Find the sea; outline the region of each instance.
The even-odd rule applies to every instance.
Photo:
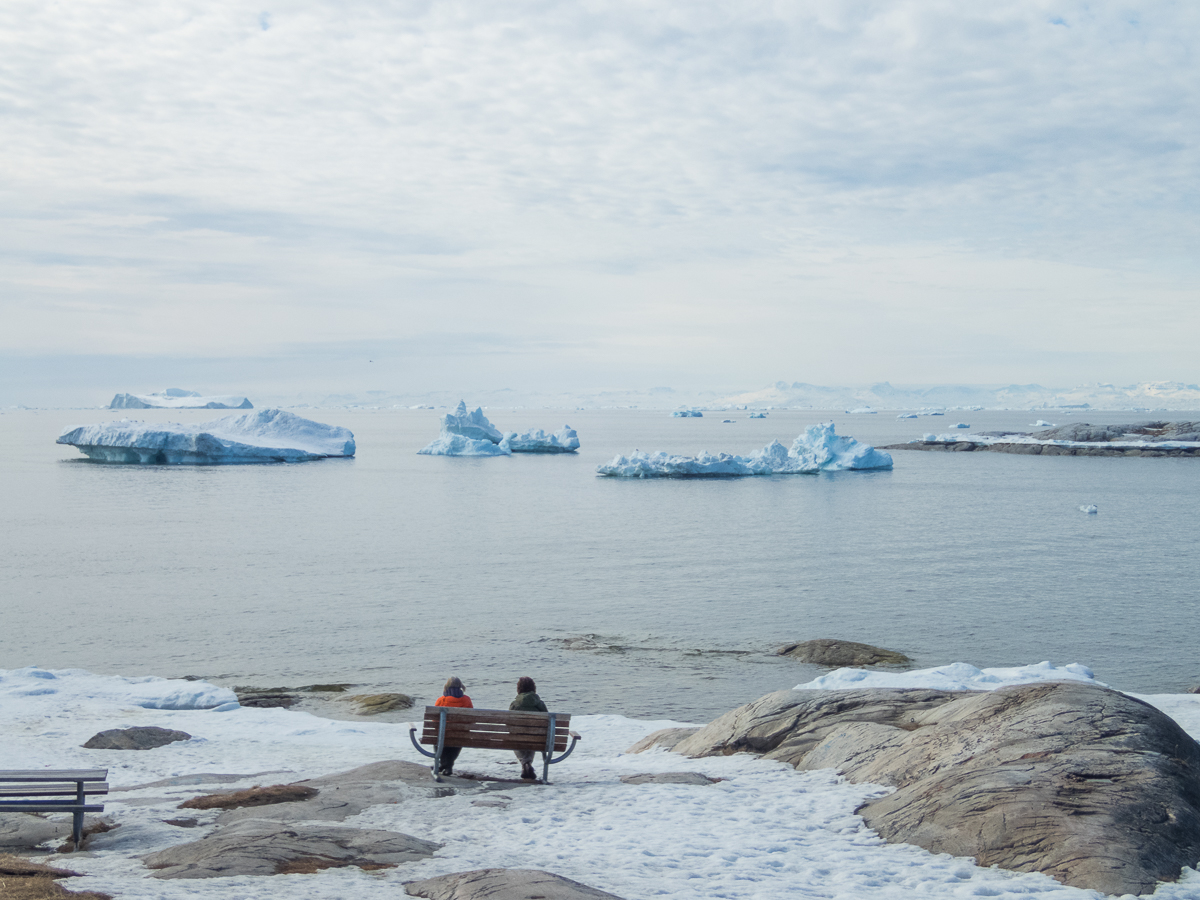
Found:
[[[815,638],[851,639],[902,651],[920,668],[962,661],[980,667],[1082,663],[1115,688],[1142,693],[1179,693],[1200,684],[1196,647],[1200,572],[1197,550],[1200,459],[1057,457],[893,450],[893,470],[711,480],[631,480],[596,477],[596,465],[632,450],[747,453],[777,439],[787,445],[810,424],[834,420],[838,432],[878,446],[950,431],[960,420],[976,430],[1034,430],[1035,422],[1111,424],[1158,419],[1199,419],[1200,414],[1065,410],[966,411],[913,419],[817,410],[773,410],[761,420],[744,411],[707,411],[702,418],[673,418],[663,409],[490,409],[485,412],[501,430],[576,428],[583,446],[577,454],[475,459],[418,456],[416,451],[438,434],[440,412],[426,409],[311,409],[298,414],[353,430],[359,449],[354,459],[242,466],[132,466],[91,462],[54,440],[65,428],[125,417],[154,421],[205,421],[223,413],[204,411],[6,410],[0,413],[0,670],[36,666],[132,676],[195,677],[226,686],[287,687],[344,682],[358,692],[398,691],[430,703],[450,674],[461,676],[477,706],[508,706],[518,677],[529,674],[553,707],[583,713],[702,722],[770,691],[793,687],[828,671],[774,654],[779,646]]]

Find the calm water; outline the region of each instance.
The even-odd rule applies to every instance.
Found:
[[[901,649],[925,667],[959,660],[982,666],[1081,661],[1112,685],[1133,691],[1181,691],[1200,682],[1196,645],[1198,460],[1105,459],[896,452],[894,471],[711,481],[622,481],[594,477],[596,464],[631,449],[747,452],[777,437],[787,445],[806,424],[833,417],[841,432],[878,444],[949,430],[957,414],[919,420],[788,411],[749,421],[743,412],[677,420],[660,411],[488,411],[500,428],[574,426],[584,446],[578,456],[450,459],[415,455],[438,431],[435,412],[317,410],[308,417],[353,429],[360,449],[356,460],[241,467],[131,467],[91,463],[53,441],[62,428],[122,416],[110,411],[8,411],[0,415],[1,666],[79,667],[116,674],[199,675],[224,684],[293,685],[341,680],[431,698],[451,671],[463,677],[478,706],[507,705],[516,676],[530,673],[553,705],[578,712],[704,720],[763,693],[809,680],[822,671],[769,655],[781,642],[835,636]],[[961,413],[974,429],[1024,428],[1036,420],[1126,423],[1146,414]],[[142,411],[143,419],[205,421],[212,411]],[[608,650],[567,650],[563,639],[586,633]],[[1099,505],[1096,517],[1077,510],[1085,502]]]

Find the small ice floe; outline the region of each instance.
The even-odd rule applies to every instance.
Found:
[[[609,462],[597,467],[598,475],[631,478],[680,478],[735,477],[788,474],[814,474],[820,471],[891,469],[893,463],[890,455],[849,437],[837,436],[832,422],[809,426],[804,434],[796,438],[790,450],[774,440],[762,450],[746,456],[702,453],[693,457],[661,453],[648,454],[635,451],[630,457],[619,455]]]
[[[877,414],[877,411],[867,406],[846,410],[846,414]]]
[[[1031,427],[1056,427],[1055,424],[1042,419],[1038,419]]]
[[[734,423],[734,420],[730,419],[725,419],[724,418],[723,423]]]
[[[518,433],[508,431],[501,442],[501,446],[506,446],[514,453],[576,453],[580,446],[577,432],[568,425],[564,425],[558,432],[549,435],[540,429]]]
[[[967,423],[961,423],[961,422],[954,425],[953,427],[957,429],[969,429],[971,426]]]
[[[671,414],[672,417],[682,418],[693,417],[703,417],[703,413],[699,410],[695,409],[683,409],[679,410],[674,410]]]
[[[918,414],[914,412],[915,413],[903,413],[897,416],[897,419],[914,419],[918,418]]]
[[[749,419],[764,419],[767,417],[767,413],[763,412],[754,412],[749,415]]]
[[[1090,515],[1098,514],[1098,507],[1093,504],[1089,504],[1085,505],[1082,505],[1078,507],[1080,511]]]
[[[280,409],[264,409],[196,424],[149,423],[127,419],[68,429],[57,439],[57,443],[72,445],[92,459],[108,462],[134,464],[197,465],[294,462],[333,457],[352,457],[357,452],[353,434],[347,429],[308,420]]]

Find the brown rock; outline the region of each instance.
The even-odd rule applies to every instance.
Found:
[[[177,808],[182,809],[230,809],[244,807],[257,807],[281,803],[304,801],[316,796],[319,792],[316,788],[298,784],[281,785],[262,787],[257,786],[244,790],[223,792],[195,797],[181,803]]]
[[[493,868],[457,873],[404,884],[408,895],[433,900],[536,900],[622,900],[617,896],[582,884],[558,875],[538,870]]]
[[[862,643],[832,639],[816,639],[798,643],[790,644],[779,648],[775,654],[792,657],[802,662],[834,668],[854,666],[903,665],[911,663],[911,659],[902,653]]]
[[[654,748],[659,748],[671,751],[680,741],[699,730],[699,727],[678,727],[658,730],[638,741],[628,749],[626,753],[639,753]]]
[[[413,707],[413,700],[410,696],[400,693],[380,693],[374,694],[354,695],[339,699],[344,699],[353,703],[358,708],[354,711],[360,715],[375,715],[396,710],[407,709]]]
[[[1115,894],[1153,892],[1157,882],[1177,879],[1183,866],[1194,866],[1200,858],[1200,746],[1169,717],[1145,703],[1106,688],[1077,682],[1018,685],[991,692],[945,692],[922,690],[783,691],[772,694],[722,716],[676,746],[676,752],[696,756],[752,751],[805,769],[835,767],[850,780],[896,786],[896,792],[867,802],[858,812],[885,838],[1016,870],[1042,872],[1073,886]]]
[[[144,750],[157,748],[174,742],[191,740],[191,735],[185,732],[150,726],[141,726],[122,729],[113,729],[100,732],[88,740],[82,747],[88,749],[121,750]]]

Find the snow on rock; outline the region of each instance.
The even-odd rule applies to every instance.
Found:
[[[540,429],[521,433],[513,432],[506,433],[502,442],[514,453],[574,453],[580,448],[577,432],[568,425],[564,425],[558,432],[549,435]]]
[[[1045,661],[1037,664],[1016,667],[980,669],[966,663],[958,662],[934,668],[901,672],[868,670],[855,668],[842,668],[806,683],[795,686],[795,690],[839,690],[869,688],[923,688],[937,690],[991,690],[1008,685],[1050,681],[1084,681],[1098,684],[1091,669],[1076,663],[1059,666]]]
[[[498,445],[504,436],[487,418],[480,407],[468,414],[464,401],[460,401],[456,411],[443,416],[442,427],[442,435],[455,434],[478,441],[485,440]]]
[[[28,703],[30,698],[38,698],[36,705],[90,703],[136,707],[161,710],[229,710],[239,706],[234,691],[201,681],[190,681],[149,676],[131,677],[96,675],[82,669],[49,670],[31,666],[14,670],[0,671],[0,705]]]
[[[739,456],[722,453],[715,456],[704,451],[694,457],[668,454],[662,451],[650,454],[635,451],[630,457],[619,455],[609,462],[597,467],[597,474],[604,476],[643,478],[669,477],[684,478],[713,477],[737,477],[788,474],[814,474],[819,471],[835,471],[892,468],[891,455],[847,437],[836,436],[833,423],[825,423],[807,427],[805,434],[796,438],[790,450],[775,440],[760,451],[747,456]]]
[[[137,395],[126,393],[117,393],[109,405],[109,409],[185,408],[234,409],[252,409],[253,405],[246,397],[237,395],[203,396],[197,392],[171,388],[162,392],[149,394]]]
[[[510,456],[512,451],[505,442],[495,443],[489,440],[477,440],[458,434],[442,432],[435,440],[417,452],[421,455],[475,457]]]
[[[356,451],[354,436],[348,429],[315,422],[280,409],[264,409],[196,424],[150,423],[128,419],[67,429],[56,441],[60,444],[73,445],[90,458],[108,462],[143,464],[238,464],[272,462],[293,462],[332,457],[353,457]]]

